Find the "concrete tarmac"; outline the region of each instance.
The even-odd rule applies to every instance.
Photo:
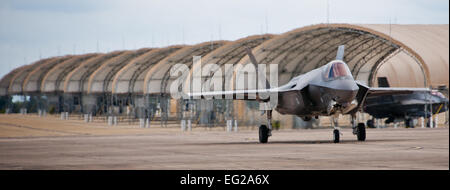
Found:
[[[205,130],[205,128],[195,128],[189,132],[181,132],[178,127],[167,128],[155,127],[148,129],[141,129],[122,127],[108,127],[101,124],[84,124],[80,121],[60,121],[53,118],[45,119],[32,116],[26,116],[17,121],[17,115],[0,117],[0,169],[187,169],[326,169],[381,169],[385,170],[398,169],[449,169],[449,131],[448,126],[441,126],[434,129],[422,128],[409,129],[401,128],[367,129],[367,140],[360,143],[347,127],[342,130],[341,143],[332,143],[332,129],[290,130],[275,131],[267,144],[258,144],[258,132],[254,130],[241,130],[237,132],[226,132],[220,128],[213,130]],[[48,121],[53,125],[44,125]],[[28,135],[33,132],[39,135]]]

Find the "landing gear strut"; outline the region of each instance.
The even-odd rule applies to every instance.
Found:
[[[267,143],[268,141],[268,136],[269,138],[272,134],[271,135],[272,127],[271,121],[272,115],[272,110],[268,110],[267,113],[268,125],[261,125],[259,128],[259,142],[262,143]]]
[[[338,125],[338,117],[332,116],[332,123],[334,128],[333,133],[333,142],[335,143],[339,143],[340,141],[340,133]]]

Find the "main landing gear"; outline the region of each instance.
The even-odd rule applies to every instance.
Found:
[[[267,111],[267,116],[268,124],[266,125],[260,125],[259,130],[259,142],[262,143],[267,143],[269,138],[272,134],[271,135],[272,129],[272,122],[271,124],[272,118],[272,110],[268,110],[270,111]],[[356,124],[356,116],[352,115],[351,120],[353,132],[353,134],[357,136],[357,140],[360,141],[365,141],[366,137],[365,123],[360,123]],[[338,117],[332,117],[332,123],[334,128],[333,133],[333,142],[335,143],[339,143],[340,141],[340,136],[341,134],[338,125]]]
[[[272,125],[271,121],[272,117],[272,110],[268,110],[267,113],[268,125],[261,125],[259,128],[259,142],[262,143],[266,143],[268,142],[268,138],[272,135],[271,133],[272,129]]]
[[[366,137],[366,132],[364,123],[358,123],[356,126],[356,116],[354,115],[352,115],[352,119],[351,123],[352,123],[353,134],[357,136],[357,140],[360,141],[365,141]]]

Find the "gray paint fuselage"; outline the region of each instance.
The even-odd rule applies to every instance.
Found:
[[[279,93],[278,98],[278,104],[276,110],[277,111],[282,114],[290,114],[302,117],[308,116],[309,117],[314,116],[335,114],[327,112],[329,107],[335,101],[335,107],[342,108],[349,105],[355,98],[358,91],[358,87],[353,80],[345,79],[337,79],[332,81],[317,83],[316,84],[312,83],[300,90],[288,91]]]

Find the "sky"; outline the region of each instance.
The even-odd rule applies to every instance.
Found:
[[[303,26],[322,23],[378,24],[449,24],[449,0],[443,0],[188,0],[51,0],[0,0],[0,78],[13,69],[22,65],[32,63],[42,58],[72,54],[79,54],[97,52],[107,52],[126,49],[137,49],[147,47],[161,47],[177,44],[193,44],[213,40],[234,40],[251,35],[268,33],[277,34],[283,33]]]

